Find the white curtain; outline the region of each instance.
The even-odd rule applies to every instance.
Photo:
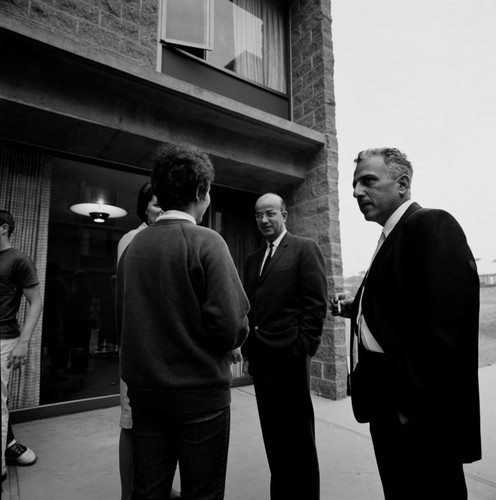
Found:
[[[273,89],[285,93],[286,91],[286,69],[285,60],[286,56],[284,16],[277,0],[233,0],[233,16],[235,48],[235,59],[234,70],[237,74]]]
[[[286,82],[286,66],[285,62],[286,56],[285,31],[284,17],[281,12],[281,8],[276,5],[275,2],[270,1],[268,2],[261,2],[263,5],[263,38],[266,43],[264,45],[264,82],[266,86],[284,93],[287,91]]]

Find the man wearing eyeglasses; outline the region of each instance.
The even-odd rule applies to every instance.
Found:
[[[271,500],[296,499],[317,500],[320,495],[318,458],[315,443],[314,413],[310,393],[310,362],[319,345],[327,306],[327,283],[324,259],[318,246],[313,240],[292,235],[286,229],[287,214],[284,202],[279,195],[268,193],[259,198],[255,206],[255,219],[260,232],[267,243],[248,257],[245,268],[244,285],[251,307],[249,315],[250,333],[242,349],[245,373],[253,377],[263,437],[271,474]]]

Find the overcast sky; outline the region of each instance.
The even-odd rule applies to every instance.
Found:
[[[332,5],[335,66],[335,84],[339,154],[340,217],[344,276],[350,276],[366,270],[381,230],[379,225],[364,220],[352,195],[353,160],[359,151],[371,147],[396,147],[405,152],[413,164],[412,197],[424,207],[442,208],[452,213],[463,227],[481,272],[496,271],[496,201],[496,0],[339,0],[333,0]]]

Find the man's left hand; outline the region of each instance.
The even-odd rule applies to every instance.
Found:
[[[29,345],[25,342],[19,341],[12,351],[9,354],[7,361],[7,368],[13,367],[13,369],[17,369],[26,363],[28,353],[28,349]]]

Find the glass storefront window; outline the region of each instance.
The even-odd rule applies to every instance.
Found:
[[[141,224],[136,212],[137,193],[150,176],[132,173],[61,159],[52,159],[52,165],[48,233],[47,268],[43,315],[40,396],[41,405],[119,394],[119,340],[116,334],[114,318],[114,284],[118,241],[123,235]],[[259,239],[252,216],[255,195],[213,186],[211,191],[212,203],[202,224],[217,230],[225,239],[241,274],[245,256],[259,245]],[[121,218],[111,218],[100,224],[93,222],[91,217],[76,214],[68,208],[75,203],[94,201],[98,199],[126,210],[128,214]],[[242,377],[239,365],[232,370],[235,377]]]
[[[42,334],[42,365],[40,397],[40,404],[82,399],[119,393],[118,354],[118,341],[115,329],[113,288],[115,272],[117,243],[124,234],[141,223],[135,213],[136,197],[139,189],[147,180],[146,176],[130,173],[54,158],[52,170],[46,282]],[[89,216],[79,215],[68,209],[73,203],[92,202],[99,200],[125,209],[129,215],[122,218],[109,219],[103,224],[94,223]]]

